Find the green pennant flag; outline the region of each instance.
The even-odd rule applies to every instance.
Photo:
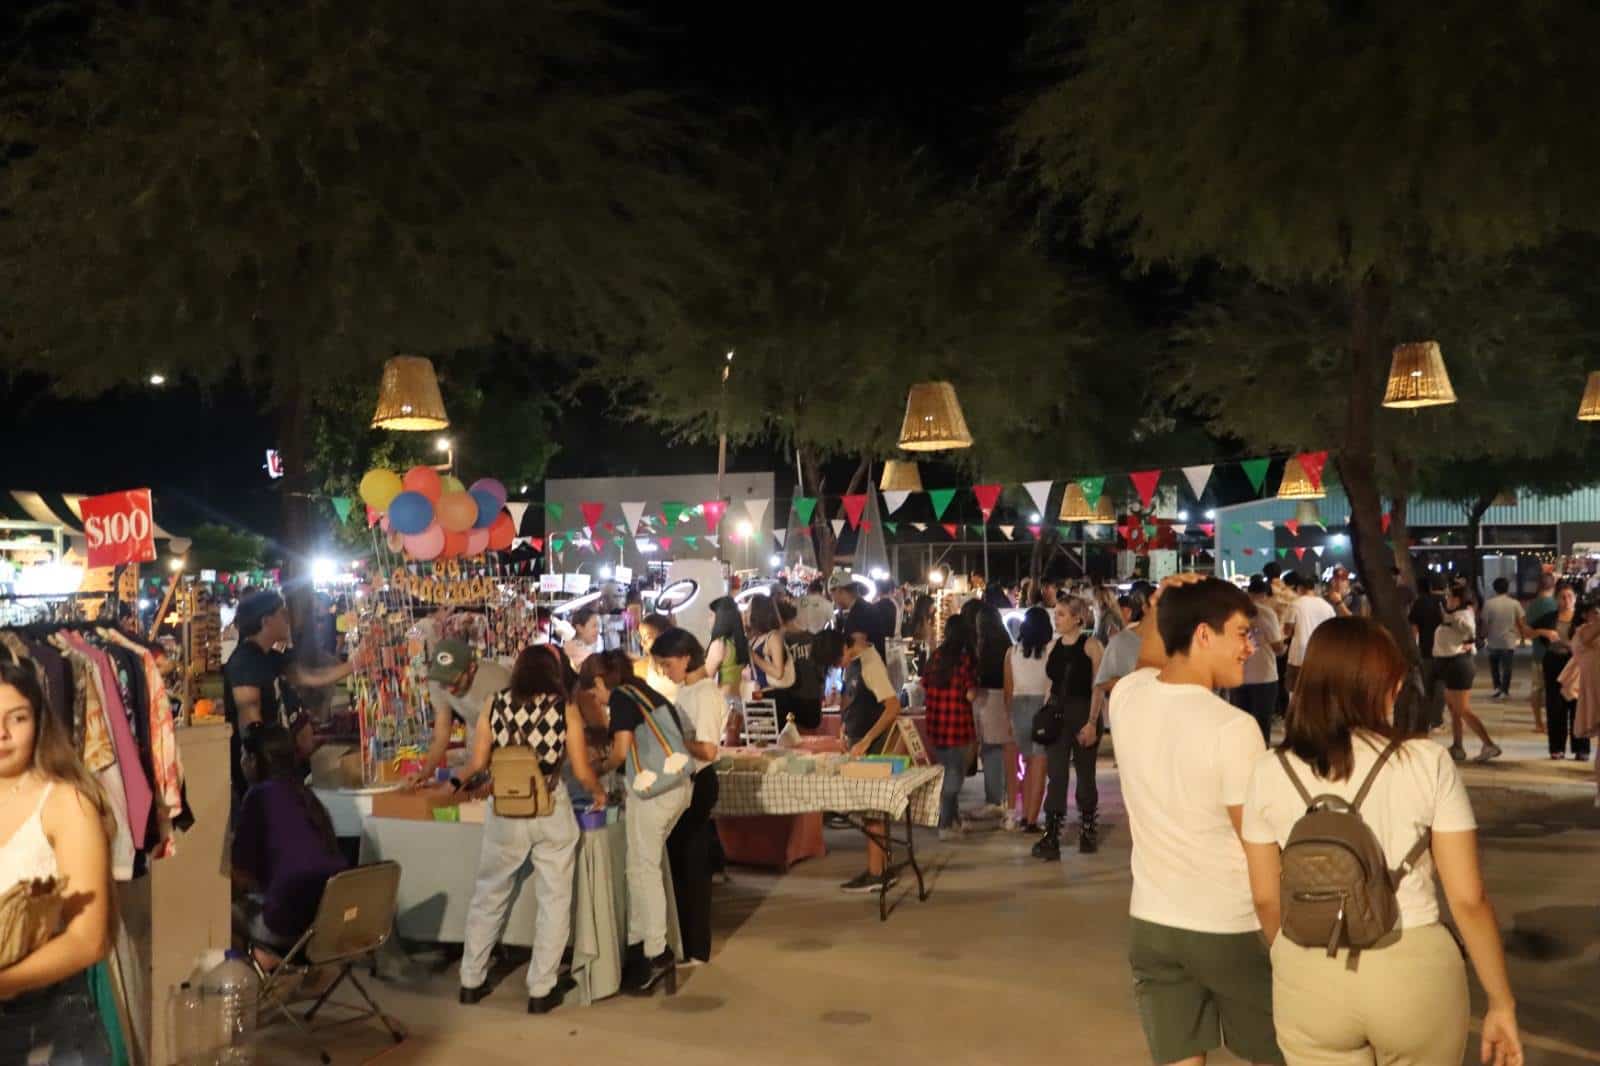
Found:
[[[665,521],[669,529],[679,523],[681,515],[688,510],[688,505],[680,501],[662,501],[662,510]]]
[[[1241,523],[1230,523],[1230,531],[1235,535],[1243,535],[1243,527]]]
[[[982,524],[972,524],[970,527],[972,531],[972,535],[979,538],[983,537],[985,528]]]
[[[562,521],[564,513],[564,505],[552,502],[547,502],[545,506],[547,526],[553,524],[558,524]]]
[[[558,552],[564,548],[566,541],[566,535],[557,533],[549,536],[549,545],[552,550]]]
[[[1154,523],[1143,523],[1143,529],[1146,539],[1154,539],[1158,531],[1158,525]]]
[[[1078,483],[1083,490],[1087,504],[1092,508],[1096,507],[1102,494],[1105,481],[1105,476],[1078,478]]]
[[[681,539],[691,548],[697,548],[698,535],[684,535]]]
[[[335,496],[331,501],[338,520],[342,524],[347,521],[353,506],[353,498],[344,496]]]
[[[624,542],[624,537],[619,535],[612,538],[612,542],[614,545],[621,546]]]
[[[1276,549],[1278,558],[1282,559],[1286,557],[1289,551],[1288,547],[1280,547]]]
[[[1058,524],[1057,529],[1058,533],[1061,537],[1066,538],[1070,536],[1071,528],[1069,524]]]
[[[942,520],[944,515],[956,493],[957,489],[943,489],[929,490],[928,495],[934,509],[936,520]]]
[[[1253,488],[1258,494],[1262,491],[1264,480],[1270,464],[1270,459],[1262,458],[1241,461],[1241,466]]]
[[[883,525],[890,535],[896,535],[899,522],[884,521]]]
[[[817,498],[802,496],[798,496],[793,499],[793,508],[796,515],[799,519],[801,525],[809,526],[817,503]]]

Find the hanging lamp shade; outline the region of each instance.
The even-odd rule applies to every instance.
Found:
[[[1109,495],[1102,495],[1097,504],[1093,516],[1087,520],[1090,524],[1103,525],[1114,525],[1117,521],[1116,509],[1111,500]]]
[[[918,466],[914,461],[902,460],[886,460],[879,487],[883,491],[922,492],[923,487]]]
[[[1290,500],[1312,500],[1325,498],[1326,492],[1314,484],[1306,473],[1298,458],[1291,457],[1287,462],[1277,495],[1279,499]]]
[[[1297,503],[1295,511],[1295,521],[1302,526],[1323,526],[1323,522],[1319,507],[1316,502],[1310,499],[1302,499]]]
[[[1066,486],[1059,514],[1059,520],[1065,522],[1093,522],[1096,517],[1095,510],[1088,505],[1086,495],[1078,482],[1069,482]]]
[[[1577,416],[1579,421],[1600,421],[1600,371],[1589,373]]]
[[[1457,403],[1439,345],[1435,340],[1398,345],[1394,350],[1385,394],[1382,402],[1385,407],[1405,409]]]
[[[908,393],[906,410],[898,445],[903,451],[938,451],[970,447],[973,442],[953,386],[948,381],[914,383]]]
[[[394,356],[385,363],[380,384],[377,407],[371,424],[372,428],[400,431],[435,431],[447,428],[449,423],[433,366],[429,358],[414,356]]]

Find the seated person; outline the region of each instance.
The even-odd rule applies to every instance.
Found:
[[[243,908],[235,908],[236,933],[257,945],[256,958],[265,967],[275,966],[313,922],[328,878],[348,867],[337,846],[329,814],[305,783],[297,764],[296,746],[287,729],[277,724],[257,724],[245,735],[242,769],[250,785],[241,804],[235,826],[231,857],[234,880],[251,892]]]

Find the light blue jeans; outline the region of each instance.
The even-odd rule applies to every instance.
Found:
[[[959,814],[959,796],[965,776],[966,758],[969,748],[965,745],[946,747],[934,747],[935,760],[945,770],[941,788],[938,828],[947,829],[954,826]]]

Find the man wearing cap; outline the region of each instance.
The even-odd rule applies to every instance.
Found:
[[[257,722],[284,724],[284,704],[296,705],[295,695],[282,684],[286,678],[293,686],[315,688],[333,684],[349,676],[353,667],[347,662],[312,669],[291,661],[283,649],[291,639],[291,615],[281,595],[265,590],[246,596],[240,603],[234,619],[240,642],[224,666],[224,713],[234,732],[230,744],[232,785],[236,795],[242,795],[248,785],[240,764],[243,732]],[[309,737],[296,735],[304,755]]]
[[[836,626],[848,643],[857,634],[863,634],[881,658],[885,655],[886,646],[881,614],[871,605],[860,598],[858,585],[848,572],[838,571],[830,576],[828,585],[830,594],[839,613]]]
[[[462,720],[468,731],[468,747],[471,741],[470,733],[491,697],[510,687],[510,670],[494,660],[481,660],[468,644],[458,639],[450,638],[438,642],[431,653],[428,677],[430,698],[434,711],[433,739],[422,767],[411,779],[413,785],[428,783],[438,768],[445,766],[454,719]]]

